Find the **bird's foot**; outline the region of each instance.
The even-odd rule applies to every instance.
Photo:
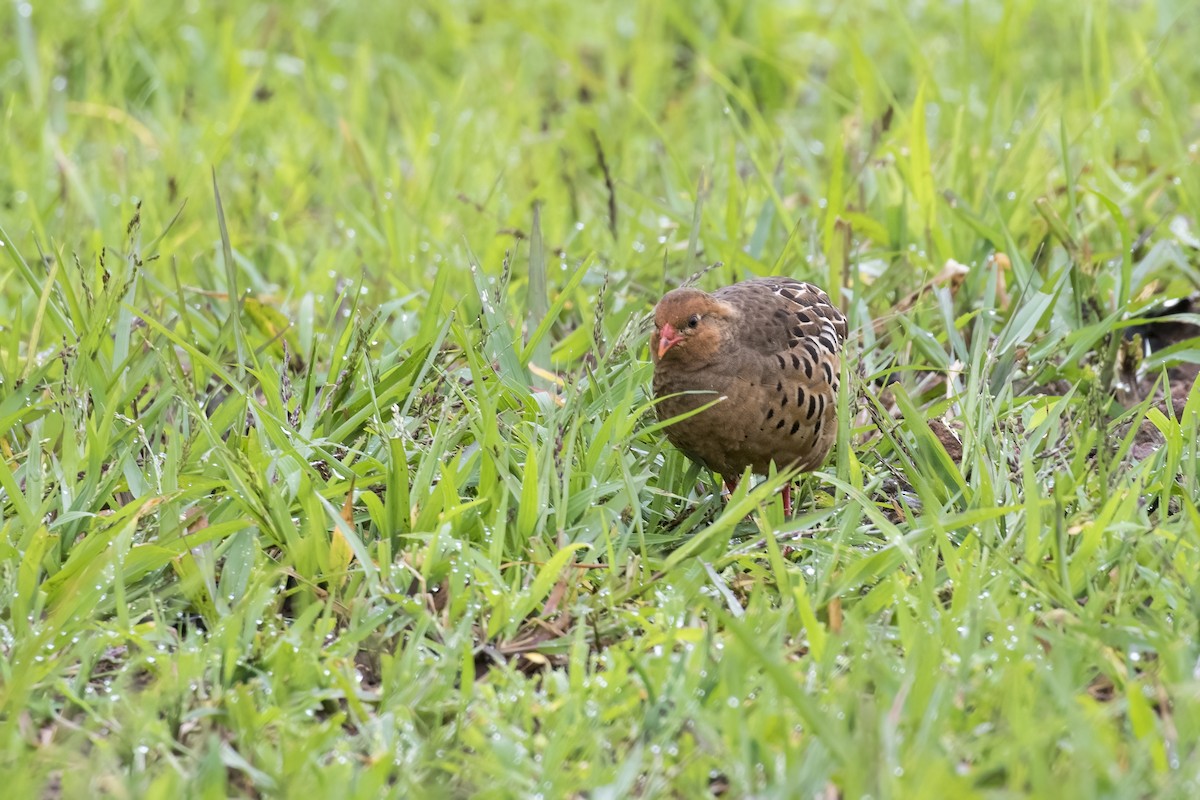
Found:
[[[783,507],[785,519],[792,517],[792,484],[789,482],[783,485],[782,490]],[[739,483],[738,479],[727,479],[724,479],[725,490],[722,497],[727,500],[736,490]]]

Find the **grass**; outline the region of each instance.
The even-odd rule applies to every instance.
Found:
[[[1185,341],[1143,356],[1141,318],[1200,286],[1199,26],[1187,0],[1040,2],[546,3],[161,4],[12,2],[0,11],[0,769],[12,797],[434,796],[1194,797],[1200,789],[1200,573],[1199,390],[1179,382],[1197,348]],[[651,411],[644,317],[662,291],[707,268],[701,286],[779,272],[819,282],[846,308],[854,336],[835,457],[806,486],[798,517],[783,518],[776,476],[722,502],[711,481],[665,443]],[[947,429],[962,441],[961,462],[947,454]],[[1178,404],[1154,395],[1173,376]]]

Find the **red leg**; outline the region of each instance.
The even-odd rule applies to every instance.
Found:
[[[785,517],[791,517],[792,513],[791,492],[791,483],[789,482],[784,484],[782,490],[783,504]]]

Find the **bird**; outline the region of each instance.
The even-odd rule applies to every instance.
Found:
[[[746,280],[711,292],[685,286],[667,292],[655,306],[651,358],[654,368],[652,386],[657,417],[664,422],[707,405],[703,410],[665,426],[667,440],[692,460],[719,474],[731,492],[748,466],[754,474],[768,474],[771,463],[778,469],[792,468],[810,472],[823,464],[836,438],[836,410],[841,358],[847,334],[846,318],[820,287],[786,276]],[[783,487],[784,515],[791,516],[790,484]]]

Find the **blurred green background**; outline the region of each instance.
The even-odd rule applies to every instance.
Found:
[[[337,275],[391,295],[420,290],[439,267],[462,271],[467,245],[490,271],[530,233],[533,204],[540,203],[542,236],[555,259],[575,264],[589,253],[652,301],[665,268],[678,281],[701,263],[724,261],[731,277],[777,269],[840,285],[845,242],[835,222],[847,221],[869,277],[907,288],[948,259],[977,263],[1009,235],[1026,248],[1046,232],[1032,205],[1037,196],[1062,200],[1071,178],[1124,206],[1136,223],[1151,224],[1173,210],[1192,212],[1199,187],[1196,169],[1197,18],[1187,2],[1085,2],[1056,5],[1020,2],[570,3],[12,3],[4,12],[2,225],[20,248],[89,254],[119,239],[139,200],[145,229],[156,235],[187,201],[179,222],[159,247],[187,282],[220,289],[210,169],[216,172],[239,265],[251,287],[294,302],[305,292],[328,296]],[[11,317],[29,309],[37,294],[9,280],[3,298]]]

